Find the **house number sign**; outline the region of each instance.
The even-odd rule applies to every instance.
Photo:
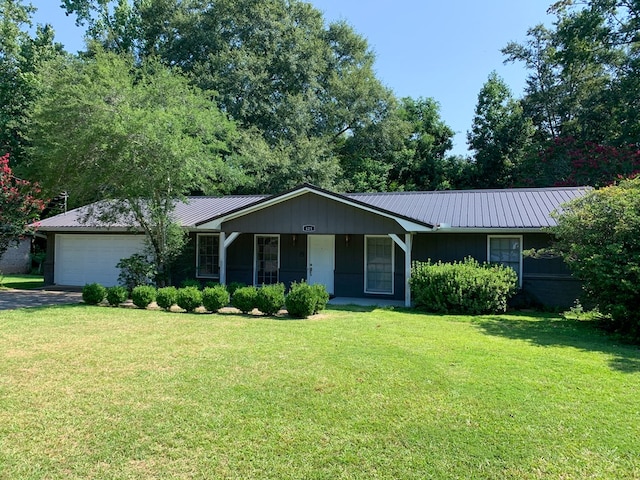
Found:
[[[315,225],[303,225],[302,229],[304,233],[305,232],[315,232],[316,228]]]

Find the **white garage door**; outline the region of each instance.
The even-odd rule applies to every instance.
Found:
[[[144,247],[144,235],[82,235],[60,234],[56,237],[54,272],[54,282],[59,285],[82,286],[86,284],[96,282],[106,286],[117,285],[120,272],[116,265],[122,259],[142,251]]]

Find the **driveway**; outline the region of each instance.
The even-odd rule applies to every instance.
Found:
[[[38,307],[65,304],[72,304],[82,302],[82,296],[81,292],[65,291],[31,290],[25,290],[9,289],[7,290],[0,290],[0,310],[7,310],[21,308]]]

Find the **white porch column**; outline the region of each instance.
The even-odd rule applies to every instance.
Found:
[[[225,241],[226,237],[225,232],[220,231],[219,240],[219,281],[221,285],[226,285],[226,252]]]
[[[393,241],[404,251],[405,255],[405,306],[410,308],[411,304],[411,292],[410,287],[411,265],[412,237],[412,233],[406,233],[404,242],[395,234],[389,234]]]
[[[411,276],[412,248],[412,233],[405,233],[405,243],[407,247],[405,251],[405,307],[411,307],[411,293],[410,280]]]
[[[227,238],[225,232],[221,231],[219,239],[219,267],[220,285],[226,285],[226,251],[228,247],[240,234],[239,232],[232,232]]]

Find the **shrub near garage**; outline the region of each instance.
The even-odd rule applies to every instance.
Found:
[[[285,286],[281,282],[276,284],[268,285],[264,285],[257,291],[256,300],[256,308],[266,315],[274,315],[285,305]]]
[[[224,286],[220,285],[205,288],[202,293],[202,303],[207,311],[216,312],[229,304],[230,298],[229,294]]]
[[[96,305],[102,302],[105,298],[107,292],[105,287],[100,284],[96,283],[84,285],[82,292],[82,297],[84,302],[90,305]]]
[[[148,285],[140,285],[135,287],[132,291],[131,297],[134,304],[135,305],[140,308],[147,308],[151,303],[155,301],[156,297],[156,288]]]
[[[177,290],[174,286],[169,286],[158,289],[156,297],[156,302],[159,307],[163,309],[168,311],[171,307],[177,303]]]
[[[109,305],[113,306],[117,306],[126,301],[128,297],[128,291],[125,287],[118,285],[110,287],[106,288],[106,298]]]

